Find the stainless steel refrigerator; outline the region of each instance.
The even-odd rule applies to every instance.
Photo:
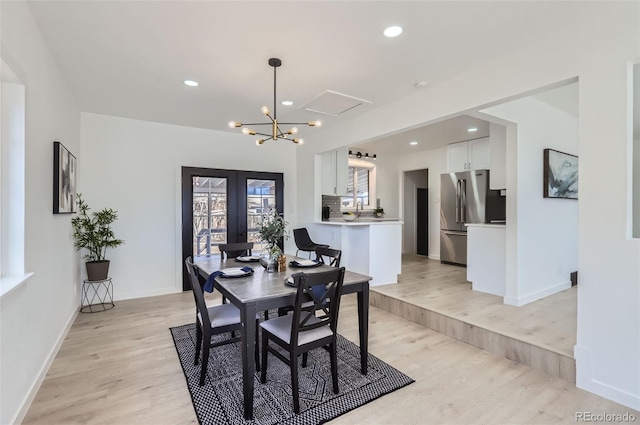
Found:
[[[506,198],[500,195],[500,190],[489,190],[489,170],[477,170],[464,172],[441,174],[440,252],[440,260],[444,263],[467,265],[467,232],[466,223],[486,223],[505,220],[505,215]]]

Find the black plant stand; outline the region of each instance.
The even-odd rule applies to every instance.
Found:
[[[113,297],[113,289],[112,280],[109,276],[107,279],[94,281],[88,280],[83,281],[81,297],[81,305],[80,312],[85,313],[92,313],[104,311],[114,308]]]

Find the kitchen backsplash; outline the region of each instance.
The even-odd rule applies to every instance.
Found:
[[[342,214],[340,209],[341,205],[341,197],[337,196],[322,195],[322,206],[328,206],[331,208],[330,215],[330,219],[338,219],[342,218]],[[373,217],[373,211],[369,210],[365,210],[361,213],[361,217]]]

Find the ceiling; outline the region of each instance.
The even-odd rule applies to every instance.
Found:
[[[304,122],[318,119],[327,128],[452,77],[542,38],[550,37],[577,23],[590,7],[589,2],[373,1],[66,1],[27,1],[38,24],[82,111],[223,131],[240,132],[227,126],[228,121],[265,122],[260,106],[273,107],[273,69],[266,63],[270,57],[279,57],[283,62],[277,73],[278,100],[293,100],[294,106],[276,105],[279,121]],[[369,101],[335,116],[306,111],[301,106],[327,90]],[[464,135],[470,116],[436,126],[429,130],[437,139],[449,131]],[[403,25],[404,33],[396,38],[385,38],[381,32],[390,24]],[[187,87],[182,83],[186,78],[198,81],[200,87]],[[301,135],[321,129],[301,128]],[[414,137],[410,131],[401,140]],[[427,85],[415,87],[420,80]]]

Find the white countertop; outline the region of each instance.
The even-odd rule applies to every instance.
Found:
[[[333,219],[329,221],[317,221],[314,223],[321,224],[331,225],[348,226],[358,226],[379,225],[402,224],[404,223],[398,219],[386,219],[388,218],[380,219],[370,219],[361,219],[358,221],[347,221],[343,219]]]
[[[476,227],[495,228],[506,228],[506,223],[468,223],[464,225],[467,227]]]

